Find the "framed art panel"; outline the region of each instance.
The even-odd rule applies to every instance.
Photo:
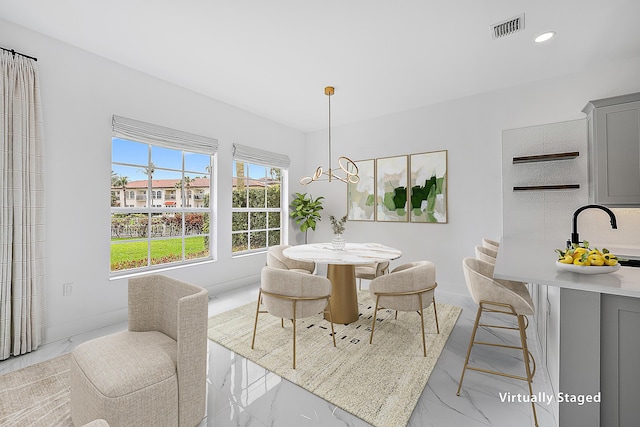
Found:
[[[353,221],[374,221],[375,217],[375,160],[366,160],[356,161],[355,163],[358,169],[359,182],[355,184],[351,182],[347,183],[347,212],[348,220]],[[348,168],[353,168],[350,164]]]
[[[415,154],[410,155],[410,221],[421,223],[447,223],[447,150]]]
[[[376,221],[403,222],[408,221],[408,215],[407,211],[408,203],[408,193],[407,189],[408,181],[408,156],[405,155],[401,156],[382,158],[376,159]]]

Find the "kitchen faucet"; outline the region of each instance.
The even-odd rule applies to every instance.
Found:
[[[578,244],[580,243],[578,234],[577,229],[577,223],[578,215],[583,211],[587,209],[593,208],[600,209],[606,212],[610,217],[610,221],[612,229],[617,229],[617,221],[614,213],[608,208],[604,206],[600,205],[595,205],[586,205],[579,208],[574,212],[573,217],[573,225],[571,237],[571,241],[567,241],[567,247],[569,248],[573,243]]]

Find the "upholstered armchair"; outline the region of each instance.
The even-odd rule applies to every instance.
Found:
[[[404,264],[395,268],[391,273],[374,278],[370,283],[369,290],[375,300],[375,312],[382,308],[396,310],[396,320],[398,311],[418,312],[421,318],[423,353],[426,358],[426,347],[423,310],[433,303],[434,312],[437,334],[439,330],[434,292],[437,286],[436,279],[436,271],[434,263],[429,261],[421,261]],[[377,318],[374,314],[370,337],[370,345],[372,342]]]
[[[382,275],[388,273],[389,267],[389,261],[383,261],[369,264],[359,265],[355,265],[355,277],[359,279],[358,285],[361,290],[361,283],[362,279],[368,280],[372,280],[377,277]]]
[[[472,370],[527,381],[530,395],[533,395],[532,384],[532,379],[535,373],[535,361],[529,351],[527,345],[526,329],[527,323],[526,316],[534,314],[535,309],[531,296],[523,283],[500,280],[494,280],[493,275],[494,265],[475,258],[464,258],[463,263],[463,268],[466,284],[472,298],[478,307],[475,323],[472,332],[464,365],[457,392],[459,397],[466,370]],[[524,361],[526,376],[519,376],[472,366],[468,363],[473,345],[484,345],[522,351]],[[479,326],[490,328],[497,328],[501,330],[510,329],[519,331],[521,346],[513,346],[492,342],[476,341],[476,335]],[[480,324],[482,313],[502,314],[516,317],[518,327],[513,327],[502,325]],[[532,400],[532,406],[535,423],[538,426],[535,404]],[[533,363],[533,370],[529,364]]]
[[[261,284],[258,299],[251,348],[254,349],[259,314],[268,313],[281,319],[281,326],[284,327],[284,319],[292,320],[293,338],[293,368],[296,369],[296,320],[324,313],[328,313],[331,320],[331,308],[329,300],[332,286],[330,281],[325,277],[265,266],[261,273]],[[336,345],[333,322],[330,320],[334,348]]]
[[[313,274],[317,265],[313,262],[311,262],[294,260],[283,255],[282,251],[291,246],[287,245],[277,245],[268,247],[266,265],[275,268]]]
[[[111,427],[128,426],[168,426],[192,427],[198,425],[204,416],[206,403],[206,384],[208,293],[205,289],[161,275],[150,275],[128,279],[128,331],[102,337],[80,344],[72,353],[70,368],[70,385],[71,417],[74,425],[78,426],[103,418]]]

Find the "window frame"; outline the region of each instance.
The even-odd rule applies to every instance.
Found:
[[[140,213],[147,216],[147,228],[135,232],[139,233],[138,240],[147,242],[147,265],[143,267],[111,270],[111,248],[109,251],[109,269],[110,279],[146,273],[165,269],[178,268],[196,263],[215,261],[217,256],[216,248],[217,230],[217,161],[218,141],[214,138],[173,129],[120,116],[112,115],[112,154],[115,139],[127,140],[147,145],[146,170],[152,170],[154,166],[150,159],[151,147],[158,147],[158,153],[162,153],[164,148],[181,151],[180,181],[176,177],[176,182],[184,182],[186,170],[191,178],[203,175],[209,178],[209,207],[191,208],[184,206],[177,208],[162,203],[162,192],[160,206],[155,205],[151,177],[147,176],[147,185],[143,192],[145,200],[145,207],[136,207],[136,200],[140,194],[136,188],[119,187],[122,196],[120,202],[123,206],[110,206],[110,217],[113,218],[113,212],[125,214]],[[167,213],[174,217],[177,212],[181,212],[180,238],[182,244],[180,261],[168,263],[153,264],[150,251],[154,238],[153,234],[159,232],[158,224],[153,225],[153,215]],[[207,237],[203,243],[208,243],[208,257],[187,259],[184,253],[197,253],[185,249],[185,240],[195,235]],[[185,153],[194,153],[209,156],[209,169],[202,171],[190,171],[201,166],[185,167]],[[196,211],[205,212],[209,217],[207,234],[202,232],[206,229],[192,223],[188,231],[184,225],[187,214]],[[133,158],[111,158],[112,170],[112,191],[114,187],[113,163],[118,165],[140,167],[138,163],[145,163],[143,151],[138,151],[138,156]],[[163,223],[162,234],[167,233],[167,225],[170,229],[167,238],[176,238],[171,234],[175,228],[169,218],[169,223]],[[120,225],[111,221],[111,235],[121,232]],[[140,222],[124,223],[124,227],[144,225],[144,220]],[[160,164],[159,170],[176,170],[176,162],[169,169]],[[127,229],[127,238],[134,234]],[[110,249],[114,238],[110,238]],[[170,176],[176,172],[167,172]],[[142,237],[146,231],[147,237]],[[131,175],[138,175],[137,171]],[[126,163],[130,160],[133,164]]]
[[[179,267],[206,262],[215,261],[215,225],[214,204],[216,199],[214,182],[217,173],[216,162],[217,153],[203,153],[192,150],[182,149],[133,140],[132,138],[121,138],[113,136],[112,141],[112,147],[115,140],[122,140],[147,145],[147,164],[143,165],[111,160],[112,170],[114,166],[141,168],[148,168],[153,165],[152,158],[153,147],[158,147],[179,151],[181,158],[181,169],[154,166],[156,170],[174,173],[180,173],[181,179],[177,182],[184,181],[186,176],[203,173],[199,171],[193,171],[185,169],[185,154],[190,153],[209,156],[209,207],[198,207],[188,206],[186,192],[181,190],[182,206],[178,207],[177,205],[161,207],[154,205],[155,196],[159,190],[153,187],[153,176],[147,175],[147,187],[130,190],[135,193],[134,204],[142,195],[145,199],[145,207],[110,207],[110,219],[113,220],[113,214],[131,215],[140,214],[143,219],[146,215],[147,229],[145,237],[133,238],[118,242],[113,242],[113,232],[110,233],[109,268],[110,277],[114,278]],[[147,250],[146,258],[147,262],[145,266],[115,270],[112,270],[111,257],[111,249],[113,245],[131,243],[146,242]],[[180,260],[155,264],[152,256],[153,244],[165,240],[174,240],[180,237],[181,247]],[[181,215],[180,234],[159,237],[153,232],[154,227],[153,218],[159,214]],[[186,223],[188,213],[203,213],[209,215],[209,233],[188,234]],[[200,237],[208,238],[208,256],[195,258],[187,258],[187,238]],[[129,191],[125,186],[121,191]],[[177,200],[177,189],[175,195]]]
[[[263,207],[249,207],[249,193],[251,186],[247,185],[246,189],[247,193],[247,206],[243,207],[233,207],[233,193],[231,199],[231,252],[232,258],[267,252],[268,248],[275,245],[270,245],[270,232],[278,230],[280,237],[278,244],[283,244],[287,241],[286,224],[286,215],[287,197],[285,192],[288,173],[287,168],[275,165],[269,165],[262,162],[251,161],[240,158],[234,158],[232,165],[232,194],[235,189],[234,182],[239,178],[236,176],[237,170],[235,167],[236,162],[243,162],[245,171],[250,170],[251,166],[260,167],[265,167],[265,173],[264,179],[265,203]],[[273,168],[280,170],[280,202],[278,208],[268,207],[268,181],[267,171]],[[244,230],[234,230],[234,213],[247,213],[247,228]],[[265,220],[265,228],[252,229],[251,213],[267,213]],[[265,241],[266,246],[257,248],[251,248],[251,234],[260,232],[266,232]],[[246,243],[249,249],[234,251],[234,235],[247,234],[247,239]],[[269,227],[269,215],[272,213],[279,213],[280,218],[279,223],[279,228]],[[243,179],[250,180],[256,180],[256,178],[244,175]]]

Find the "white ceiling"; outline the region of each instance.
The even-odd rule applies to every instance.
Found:
[[[331,85],[337,89],[332,101],[332,125],[338,125],[407,110],[452,99],[556,76],[579,72],[603,63],[640,56],[640,0],[273,0],[119,0],[103,1],[71,0],[0,0],[0,17],[117,62],[305,132],[327,127],[327,100],[323,87]],[[492,41],[490,25],[525,12],[525,30],[508,37]],[[557,37],[543,44],[533,44],[532,39],[544,30],[556,30]],[[24,52],[37,57],[39,52]]]

